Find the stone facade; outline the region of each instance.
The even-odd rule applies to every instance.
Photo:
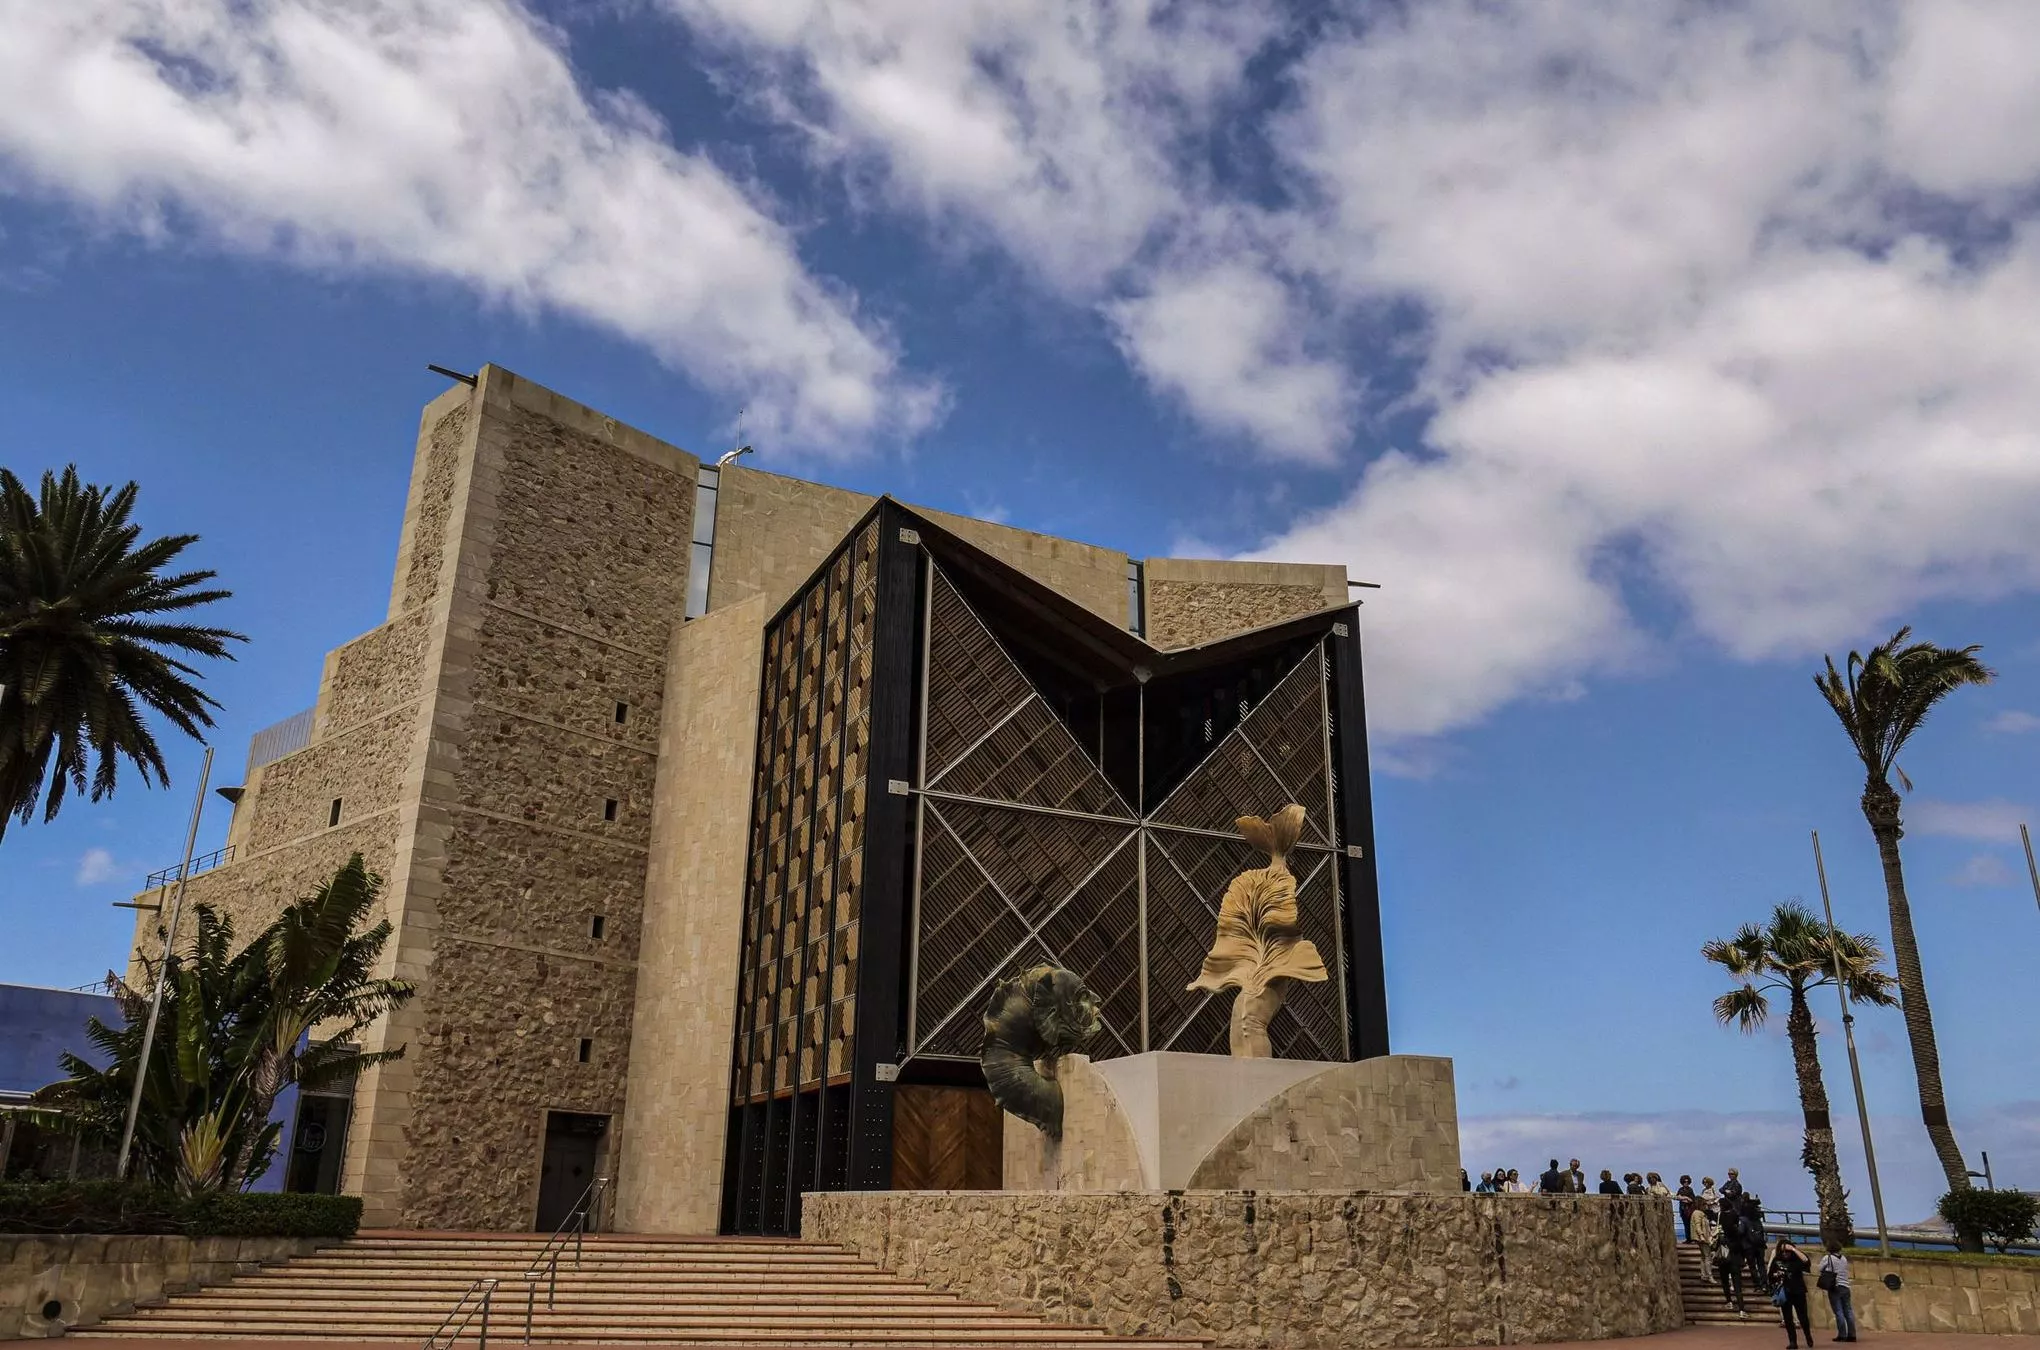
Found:
[[[1882,1258],[1851,1253],[1852,1305],[1860,1331],[2040,1335],[2040,1260],[1983,1264],[1931,1259]],[[1835,1327],[1825,1293],[1810,1288],[1809,1303],[1815,1325],[1825,1335]],[[1896,1275],[1901,1286],[1895,1292],[1883,1283],[1887,1276]],[[1808,1255],[1818,1263],[1820,1253],[1809,1246]]]
[[[1350,603],[1344,567],[1311,564],[1255,563],[1152,558],[1145,563],[1146,638],[1158,648],[1171,649],[1197,645],[1251,629]]]
[[[319,1239],[146,1236],[0,1236],[0,1340],[50,1338],[128,1311],[139,1303],[225,1281],[256,1266],[310,1253],[329,1243]],[[54,1317],[43,1315],[51,1303],[56,1305]]]
[[[1207,1338],[1220,1347],[1328,1350],[1332,1347],[1454,1346],[1575,1341],[1654,1334],[1684,1325],[1671,1208],[1649,1198],[1498,1196],[1356,1192],[1187,1192],[1092,1193],[856,1192],[805,1196],[803,1235],[844,1245],[909,1279],[1056,1321],[1098,1324],[1117,1334]]]
[[[426,406],[419,427],[385,623],[328,654],[307,745],[249,772],[228,832],[232,861],[189,882],[185,907],[213,903],[250,934],[358,852],[384,880],[382,910],[395,929],[380,973],[413,980],[420,995],[362,1038],[367,1051],[406,1047],[403,1059],[367,1072],[356,1087],[342,1187],[365,1198],[365,1225],[519,1229],[531,1224],[549,1110],[608,1116],[621,1217],[629,1227],[702,1229],[715,1225],[757,692],[759,630],[876,499],[737,465],[721,471],[708,617],[685,623],[699,461],[687,453],[492,365]],[[932,512],[942,526],[1119,624],[1127,621],[1126,554]],[[1305,587],[1311,569],[1192,564],[1191,582]],[[135,950],[157,951],[159,914],[138,911]],[[1200,605],[1164,599],[1160,614],[1198,612],[1199,633],[1223,626]]]

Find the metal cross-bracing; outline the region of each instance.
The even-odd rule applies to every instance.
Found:
[[[1044,962],[1080,972],[1100,999],[1103,1029],[1089,1051],[1097,1059],[1155,1049],[1226,1053],[1229,997],[1187,989],[1213,939],[1219,899],[1238,872],[1266,862],[1238,836],[1234,818],[1298,801],[1308,811],[1305,833],[1293,858],[1304,930],[1334,968],[1334,979],[1295,991],[1272,1031],[1279,1056],[1337,1060],[1350,1054],[1327,661],[1322,646],[1309,646],[1257,701],[1243,699],[1235,723],[1221,733],[1207,720],[1208,751],[1146,810],[1136,806],[1105,773],[1103,703],[1095,738],[1082,737],[1055,709],[939,565],[925,565],[923,721],[907,1037],[910,1058],[969,1059],[977,1054],[983,1006],[994,982],[1017,968]],[[1148,713],[1144,687],[1132,702],[1143,733]]]

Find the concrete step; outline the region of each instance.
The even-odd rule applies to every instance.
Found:
[[[898,1276],[837,1247],[781,1240],[589,1239],[578,1264],[564,1260],[551,1279],[549,1306],[543,1282],[531,1311],[534,1340],[557,1344],[617,1343],[831,1348],[889,1345],[982,1347],[1183,1350],[1202,1342],[1111,1337],[1100,1328],[1062,1324],[958,1298]],[[380,1234],[334,1247],[69,1333],[91,1339],[368,1341],[417,1344],[436,1329],[480,1277],[500,1280],[490,1314],[492,1332],[520,1337],[532,1284],[521,1277],[544,1243],[524,1236]]]

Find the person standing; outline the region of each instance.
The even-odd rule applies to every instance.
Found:
[[[1808,1294],[1805,1277],[1812,1264],[1788,1235],[1781,1235],[1769,1265],[1768,1276],[1775,1290],[1774,1299],[1780,1308],[1785,1328],[1788,1333],[1788,1350],[1798,1350],[1798,1341],[1794,1326],[1795,1316],[1810,1348],[1815,1344],[1808,1309]]]
[[[1461,1167],[1462,1192],[1470,1192],[1474,1189],[1466,1169]]]
[[[1603,1169],[1600,1174],[1598,1193],[1602,1195],[1619,1195],[1623,1193],[1620,1185],[1613,1179],[1611,1170]]]
[[[1638,1196],[1648,1194],[1643,1178],[1640,1174],[1630,1173],[1625,1176],[1626,1194]]]
[[[1506,1182],[1503,1188],[1505,1193],[1516,1194],[1525,1194],[1530,1192],[1530,1187],[1521,1180],[1519,1170],[1511,1167],[1507,1172]]]
[[[1837,1333],[1834,1339],[1839,1342],[1854,1342],[1857,1338],[1852,1302],[1852,1292],[1849,1260],[1836,1245],[1827,1244],[1825,1254],[1820,1264],[1817,1283],[1827,1294]]]
[[[1682,1229],[1685,1240],[1691,1242],[1697,1241],[1695,1222],[1695,1212],[1698,1203],[1690,1175],[1682,1175],[1676,1195],[1678,1203]]]
[[[1568,1175],[1569,1189],[1573,1194],[1587,1194],[1587,1185],[1580,1159],[1575,1158],[1570,1161]]]
[[[1745,1193],[1739,1198],[1737,1222],[1741,1248],[1747,1258],[1753,1280],[1768,1293],[1773,1287],[1770,1276],[1763,1259],[1767,1244],[1767,1236],[1762,1205],[1757,1197]]]
[[[1711,1245],[1722,1201],[1712,1177],[1705,1177],[1699,1194],[1695,1217],[1700,1226],[1699,1241]]]
[[[1725,1223],[1716,1231],[1711,1250],[1712,1262],[1724,1301],[1730,1302],[1739,1316],[1747,1318],[1742,1285],[1743,1257],[1735,1238],[1733,1226]]]
[[[1569,1181],[1561,1171],[1557,1158],[1552,1158],[1546,1172],[1540,1175],[1538,1189],[1539,1194],[1556,1194],[1568,1192],[1570,1188]]]
[[[1738,1168],[1728,1168],[1726,1178],[1719,1191],[1724,1199],[1732,1197],[1739,1202],[1744,1193],[1744,1188],[1739,1179]]]

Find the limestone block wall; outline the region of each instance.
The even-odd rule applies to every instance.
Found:
[[[1128,624],[1128,555],[1105,548],[943,512],[924,509],[924,513],[937,524],[1122,628]]]
[[[1458,1187],[1460,1162],[1454,1082],[1449,1059],[1391,1055],[1345,1064],[1306,1079],[1254,1110],[1225,1136],[1197,1166],[1188,1183],[1191,1189],[1397,1189],[1447,1191]]]
[[[765,617],[772,615],[829,556],[854,525],[871,509],[877,499],[871,495],[800,480],[736,464],[722,469],[718,477],[716,532],[709,595],[710,611],[763,595]]]
[[[838,1192],[804,1196],[803,1235],[844,1245],[909,1279],[1056,1321],[1100,1325],[1117,1334],[1209,1338],[1216,1346],[1318,1350],[1340,1347],[1452,1346],[1573,1341],[1654,1334],[1684,1325],[1671,1208],[1646,1197],[1553,1197],[1345,1192],[1092,1193]]]
[[[106,1317],[130,1311],[139,1303],[225,1281],[263,1264],[311,1253],[330,1242],[319,1239],[281,1238],[192,1238],[177,1236],[28,1236],[0,1235],[0,1340],[56,1337],[73,1328],[89,1326]],[[55,1316],[43,1316],[51,1303],[56,1303]]]
[[[2040,1335],[2040,1259],[2019,1264],[1969,1264],[1952,1261],[1896,1257],[1888,1259],[1851,1253],[1852,1304],[1860,1331]],[[1835,1324],[1824,1292],[1810,1289],[1809,1302],[1815,1326],[1825,1335]],[[1901,1287],[1894,1292],[1883,1284],[1885,1276],[1897,1274]],[[1817,1263],[1820,1254],[1809,1247],[1809,1254]]]
[[[675,632],[670,652],[639,957],[627,1095],[617,1172],[615,1226],[624,1232],[715,1232],[720,1210],[749,808],[756,738],[748,732],[756,717],[768,596],[761,593],[692,621]]]
[[[1149,558],[1144,565],[1147,639],[1164,650],[1192,646],[1280,621],[1349,603],[1344,567],[1332,565]]]

